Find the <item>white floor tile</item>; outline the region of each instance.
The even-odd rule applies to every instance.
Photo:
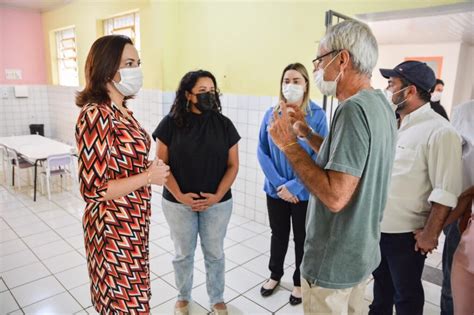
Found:
[[[56,273],[84,264],[87,261],[75,251],[70,252],[53,257],[43,260],[44,263],[51,272]]]
[[[164,225],[157,224],[153,224],[155,225],[150,226],[150,240],[157,240],[169,235],[170,235],[170,232],[168,227]]]
[[[25,250],[23,251],[4,256],[0,256],[0,273],[4,273],[4,272],[30,264],[38,261],[35,255],[29,250]]]
[[[260,255],[260,253],[255,250],[245,246],[241,244],[236,244],[230,248],[225,251],[225,254],[226,258],[240,265],[253,259]]]
[[[242,296],[241,296],[227,304],[228,310],[229,313],[235,315],[242,315],[246,314],[259,315],[263,315],[270,314],[272,313],[265,309],[244,297]]]
[[[260,253],[266,253],[270,251],[270,238],[267,237],[262,235],[258,235],[256,236],[251,238],[241,243],[244,245],[258,251]]]
[[[257,286],[252,289],[244,294],[245,297],[257,304],[272,312],[274,312],[279,309],[286,305],[289,301],[289,297],[291,292],[287,290],[282,287],[277,287],[272,295],[268,297],[261,297],[260,290],[261,286]]]
[[[247,222],[241,226],[245,228],[259,234],[262,233],[267,232],[270,230],[269,226],[255,222],[252,221],[248,222]]]
[[[275,311],[275,315],[302,315],[304,314],[303,307],[302,303],[298,305],[294,306],[288,303],[282,308],[276,312]],[[362,314],[368,314],[368,312],[366,312]]]
[[[50,219],[46,221],[48,225],[54,229],[60,228],[66,226],[74,224],[80,224],[80,221],[74,217],[68,214],[69,215],[65,215],[58,218]]]
[[[151,310],[151,314],[154,315],[166,315],[173,314],[175,302],[175,298],[170,300],[152,309]],[[189,313],[195,315],[205,315],[209,312],[208,311],[200,305],[194,302],[191,302],[189,306]]]
[[[83,264],[76,267],[60,272],[56,274],[57,279],[69,290],[78,286],[89,283],[89,278],[86,264]]]
[[[72,295],[80,304],[83,308],[87,308],[91,306],[92,306],[90,290],[90,286],[88,282],[87,284],[85,284],[70,290],[69,291]]]
[[[29,306],[23,309],[26,314],[73,314],[83,309],[69,293],[65,292],[55,296],[36,303]]]
[[[11,290],[21,307],[24,307],[34,303],[50,297],[60,293],[64,291],[64,289],[58,281],[54,277],[50,276],[18,287]]]
[[[239,226],[238,226],[228,230],[227,233],[226,237],[227,237],[237,242],[241,242],[253,237],[257,234],[249,230],[243,228]]]
[[[155,280],[151,282],[152,297],[150,303],[150,307],[152,308],[165,302],[176,297],[177,295],[177,290],[173,287],[164,281],[160,279]]]
[[[263,282],[265,278],[251,272],[242,267],[238,267],[226,273],[226,285],[240,293],[244,293],[253,287]]]
[[[82,235],[83,233],[83,229],[81,223],[76,223],[71,225],[65,226],[54,230],[60,235],[60,236],[66,239],[73,236]]]
[[[151,271],[159,276],[165,275],[170,272],[173,271],[173,267],[172,262],[173,257],[171,254],[167,253],[160,256],[150,259],[150,269]]]
[[[261,255],[257,257],[242,265],[244,268],[265,278],[269,277],[271,273],[268,267],[269,261],[269,257],[264,255]]]
[[[9,228],[10,229],[5,229],[1,231],[0,232],[0,243],[1,243],[12,240],[18,239],[18,235],[13,230]]]
[[[163,237],[158,240],[155,240],[156,245],[157,244],[164,249],[171,253],[174,253],[174,244],[169,235]]]
[[[51,228],[44,223],[42,222],[38,222],[33,225],[27,225],[14,228],[15,231],[21,238],[32,235],[51,230]]]
[[[241,216],[235,214],[231,216],[230,223],[234,224],[234,225],[238,226],[251,221],[251,220]]]
[[[153,242],[150,242],[149,245],[149,250],[150,258],[152,258],[163,255],[163,254],[168,253],[166,250],[157,245]]]
[[[51,274],[44,266],[41,262],[37,262],[32,264],[14,269],[6,272],[2,273],[2,276],[6,284],[10,289],[24,284],[47,276]]]
[[[0,293],[0,313],[2,314],[6,314],[13,311],[17,310],[20,308],[10,292],[9,291],[5,291],[5,292]]]
[[[58,240],[50,243],[35,247],[32,248],[32,251],[42,260],[62,254],[73,251],[74,249],[67,243],[63,240]]]
[[[73,248],[77,249],[81,249],[81,250],[85,248],[84,239],[84,238],[83,234],[78,234],[80,235],[72,236],[70,237],[65,239],[67,243],[71,245]]]
[[[41,219],[33,215],[27,215],[23,216],[14,218],[6,218],[5,221],[13,228],[15,228],[26,225],[33,225],[37,223],[37,222],[41,222]]]
[[[32,248],[36,247],[56,241],[61,239],[60,236],[54,231],[50,230],[45,232],[40,233],[30,236],[22,238],[25,242],[26,244]]]
[[[3,292],[9,289],[7,287],[4,282],[4,280],[3,282],[1,278],[0,280],[0,292]]]
[[[0,253],[3,255],[7,255],[21,251],[28,249],[24,242],[20,239],[17,239],[19,238],[8,241],[7,241],[0,243]]]
[[[99,315],[99,313],[95,310],[93,306],[91,306],[86,309],[87,313],[85,314],[94,315]]]

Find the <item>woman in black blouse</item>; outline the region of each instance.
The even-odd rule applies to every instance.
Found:
[[[232,209],[231,186],[235,179],[238,171],[238,143],[240,136],[231,121],[221,113],[221,106],[215,77],[208,71],[199,70],[187,73],[181,80],[171,112],[160,122],[152,136],[157,142],[157,156],[170,166],[171,173],[163,192],[163,211],[170,228],[176,254],[173,261],[176,283],[179,293],[175,308],[175,314],[188,314],[188,303],[190,299],[193,279],[194,255],[198,233],[205,260],[207,289],[213,314],[228,314],[223,300],[225,265],[223,243]]]

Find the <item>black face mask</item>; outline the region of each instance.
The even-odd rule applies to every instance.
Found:
[[[201,93],[196,95],[198,101],[195,105],[201,112],[210,111],[208,110],[213,110],[216,106],[217,101],[216,100],[215,93],[213,92],[208,92],[204,93]]]

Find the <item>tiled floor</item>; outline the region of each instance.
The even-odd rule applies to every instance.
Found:
[[[95,314],[90,301],[80,219],[83,213],[84,203],[75,192],[55,192],[50,202],[41,194],[36,203],[32,201],[30,189],[25,187],[20,193],[0,185],[0,314]],[[294,257],[292,243],[286,261],[286,272],[280,288],[270,297],[262,299],[258,290],[269,273],[267,269],[270,233],[268,227],[261,225],[239,216],[233,214],[229,227],[225,243],[226,251],[226,285],[225,298],[231,314],[303,314],[302,306],[290,306],[288,300],[292,284],[291,276],[294,265]],[[168,228],[160,208],[160,194],[154,193],[151,233],[151,263],[153,296],[151,304],[153,314],[172,314],[176,293],[172,264],[173,248]],[[191,308],[191,314],[206,314],[208,310],[208,300],[206,290],[203,257],[198,245],[196,256],[193,295],[194,301]],[[439,306],[440,286],[424,281],[426,299],[425,314],[439,314]],[[441,257],[440,252],[436,252],[427,259],[427,264],[439,268]],[[371,281],[366,292],[366,309],[372,295]]]

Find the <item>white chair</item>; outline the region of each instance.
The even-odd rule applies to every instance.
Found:
[[[51,200],[51,185],[50,181],[52,176],[61,176],[61,187],[62,183],[63,176],[71,176],[75,180],[77,180],[77,175],[75,171],[74,162],[73,158],[71,154],[65,154],[63,155],[53,155],[48,157],[44,164],[44,171],[41,172],[41,176],[45,178],[48,196],[48,199]],[[41,184],[42,190],[44,193],[43,180],[41,180]]]
[[[5,185],[8,185],[8,176],[7,172],[9,168],[8,157],[7,151],[5,146],[0,144],[0,161],[2,164],[2,169],[4,180]]]
[[[18,188],[22,189],[21,188],[21,178],[20,174],[22,169],[28,169],[34,167],[34,164],[30,162],[18,155],[18,153],[14,150],[7,147],[6,148],[8,163],[9,167],[11,167],[12,171],[12,185],[15,186],[15,177],[17,177],[17,182]],[[16,172],[15,174],[15,170],[16,168]]]

